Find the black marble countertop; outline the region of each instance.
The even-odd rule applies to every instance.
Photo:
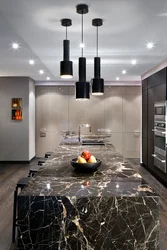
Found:
[[[117,196],[121,197],[128,196],[130,197],[135,196],[157,196],[155,192],[152,189],[136,171],[131,163],[122,157],[120,153],[111,145],[101,146],[82,146],[76,143],[67,145],[63,144],[57,147],[51,158],[50,157],[32,179],[27,187],[22,190],[19,196],[61,196],[76,197],[86,196],[103,197]],[[84,149],[88,150],[97,158],[102,160],[102,163],[98,170],[94,172],[89,172],[83,173],[75,170],[70,163],[71,159],[78,157]]]

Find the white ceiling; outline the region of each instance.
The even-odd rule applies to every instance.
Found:
[[[87,80],[93,79],[93,59],[95,55],[96,29],[92,26],[91,20],[98,17],[104,19],[104,25],[99,28],[99,53],[102,60],[102,77],[107,81],[114,81],[118,75],[121,81],[132,80],[139,80],[141,75],[167,58],[167,0],[88,0],[84,2],[90,6],[88,14],[84,16],[84,39],[86,45],[84,55],[87,59]],[[68,29],[68,35],[71,45],[71,59],[74,63],[74,81],[78,80],[78,58],[81,54],[79,46],[80,42],[81,24],[81,16],[76,13],[75,6],[81,1],[74,0],[0,0],[0,76],[29,76],[36,80],[45,80],[48,75],[53,81],[60,81],[59,70],[59,65],[62,58],[62,42],[65,37],[65,28],[61,26],[60,19],[65,18],[71,18],[73,23]],[[155,42],[155,48],[151,50],[146,49],[146,43],[150,41]],[[12,42],[18,42],[21,47],[18,51],[14,51],[11,47]],[[27,61],[32,58],[36,60],[35,66],[30,66]],[[139,63],[134,66],[131,65],[131,59],[136,59]],[[38,73],[38,69],[44,69],[45,73],[42,77]],[[120,71],[127,69],[127,75],[123,76]]]

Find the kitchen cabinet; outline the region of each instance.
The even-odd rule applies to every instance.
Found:
[[[154,170],[154,159],[152,155],[153,153],[154,155],[154,139],[148,139],[148,143],[147,141],[148,145],[147,143],[148,148],[148,152],[147,161],[148,165],[147,166],[150,170]]]
[[[151,88],[161,84],[166,83],[166,77],[167,79],[166,74],[166,70],[167,72],[166,68],[163,69],[157,72],[149,77],[148,76],[147,87],[150,88]]]
[[[147,137],[142,137],[142,162],[146,167],[148,165],[147,161],[148,149],[147,141]]]
[[[146,90],[147,90],[148,87],[147,86],[148,78],[147,78],[143,80],[142,83],[142,93]]]
[[[147,132],[148,128],[147,127],[147,118],[148,114],[147,109],[147,90],[145,90],[142,95],[142,137],[147,137]]]
[[[154,157],[151,155],[154,154],[154,132],[152,131],[154,128],[154,103],[162,101],[167,100],[167,78],[166,80],[167,72],[167,68],[161,70],[153,75],[142,81],[142,161],[145,167],[158,179],[167,186],[167,174],[164,173],[160,170],[154,166]]]
[[[149,90],[148,88],[148,94],[147,98],[148,96],[147,102],[148,106],[147,107],[147,114],[148,112],[147,119],[147,129],[148,139],[153,139],[154,134],[152,130],[154,127],[154,88],[150,88]]]
[[[166,94],[166,83],[164,83],[159,85],[158,85],[154,87],[154,102],[162,101],[166,100],[167,95]]]

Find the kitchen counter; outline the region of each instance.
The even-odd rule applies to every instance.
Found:
[[[19,206],[18,217],[18,249],[37,249],[84,250],[137,249],[145,250],[148,249],[158,249],[159,221],[159,200],[157,195],[135,170],[132,165],[119,154],[112,145],[100,146],[85,146],[91,153],[102,160],[102,164],[97,171],[83,173],[75,170],[70,164],[70,160],[77,157],[86,148],[72,141],[70,146],[63,144],[56,148],[52,156],[30,182],[28,186],[20,193],[18,201]]]

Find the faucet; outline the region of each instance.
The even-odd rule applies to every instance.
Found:
[[[91,125],[89,124],[80,124],[78,128],[78,139],[80,143],[81,139],[81,127],[89,127],[89,132],[91,132]]]

